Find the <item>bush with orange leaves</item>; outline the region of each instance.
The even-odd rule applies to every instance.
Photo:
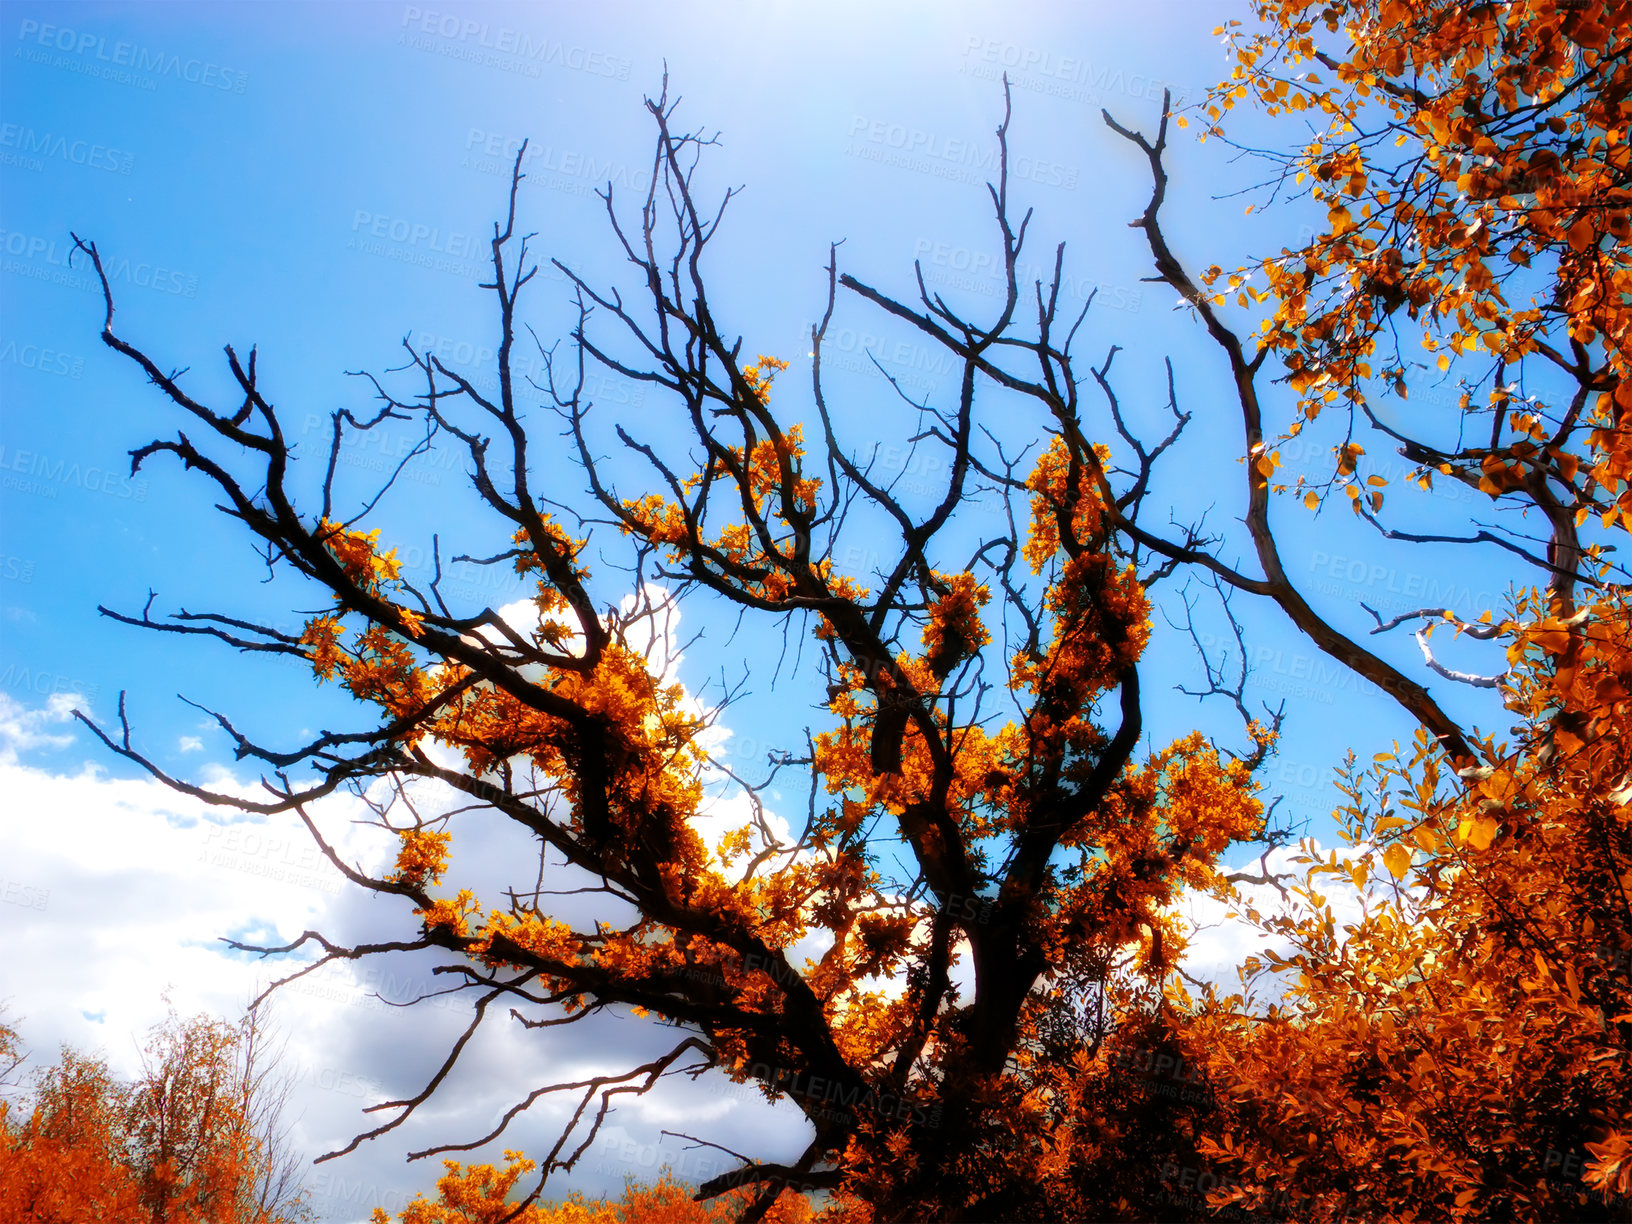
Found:
[[[1619,593],[1587,604],[1565,624],[1541,614],[1511,623],[1509,706],[1523,717],[1511,744],[1489,743],[1491,764],[1452,772],[1422,737],[1407,755],[1382,754],[1364,771],[1351,764],[1343,813],[1350,854],[1303,855],[1306,874],[1289,912],[1263,920],[1265,932],[1292,944],[1263,967],[1291,982],[1283,1006],[1246,1012],[1242,996],[1193,999],[1176,989],[1168,1003],[1192,1014],[1183,1028],[1184,1046],[1206,1071],[1218,1099],[1195,1150],[1210,1179],[1191,1199],[1252,1212],[1284,1210],[1300,1221],[1624,1220],[1632,1209],[1632,645],[1632,605]],[[1345,904],[1358,912],[1352,923],[1333,923]]]
[[[537,1166],[517,1151],[506,1151],[504,1169],[485,1164],[465,1166],[454,1160],[443,1161],[448,1172],[437,1182],[437,1198],[433,1203],[421,1193],[396,1216],[400,1224],[732,1224],[752,1197],[741,1190],[701,1203],[667,1171],[655,1182],[643,1186],[630,1179],[620,1200],[591,1201],[576,1193],[555,1206],[530,1203],[520,1209],[512,1196],[519,1180]],[[791,1191],[784,1192],[764,1218],[768,1224],[815,1224],[833,1217],[818,1217],[807,1196]],[[373,1224],[392,1224],[384,1209],[375,1208],[371,1217]]]

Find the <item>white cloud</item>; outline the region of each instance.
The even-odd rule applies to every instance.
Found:
[[[64,747],[74,740],[70,731],[50,732],[45,727],[71,724],[74,707],[89,705],[81,695],[73,693],[57,693],[50,696],[44,708],[29,709],[8,694],[0,693],[0,765],[16,762],[19,752],[45,747],[56,748]]]
[[[178,738],[178,751],[185,754],[202,751],[204,747],[202,739],[196,736],[183,736]]]
[[[1387,877],[1379,853],[1367,844],[1331,847],[1307,838],[1299,846],[1278,848],[1266,855],[1261,866],[1272,876],[1281,876],[1285,894],[1270,883],[1237,883],[1238,904],[1227,904],[1210,895],[1186,889],[1170,911],[1182,918],[1189,933],[1182,967],[1193,977],[1216,984],[1225,995],[1241,990],[1238,967],[1251,956],[1261,956],[1266,949],[1283,956],[1291,952],[1291,942],[1263,928],[1278,918],[1302,921],[1312,913],[1311,903],[1292,888],[1302,882],[1310,864],[1293,862],[1299,856],[1347,865],[1366,859],[1370,864],[1370,877],[1364,891],[1356,887],[1348,877],[1330,874],[1319,877],[1319,893],[1332,913],[1335,937],[1340,945],[1368,906],[1375,908]],[[1271,1002],[1278,986],[1276,977],[1260,978],[1255,995],[1258,1002]],[[1252,875],[1260,874],[1260,863],[1256,859],[1245,869]],[[1244,915],[1248,907],[1258,912],[1258,923]]]

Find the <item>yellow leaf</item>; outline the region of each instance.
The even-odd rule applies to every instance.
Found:
[[[1313,510],[1317,508],[1320,503],[1320,499],[1317,493],[1313,491],[1309,491],[1305,496],[1303,500],[1306,508]],[[1584,516],[1585,510],[1582,511]]]
[[[1397,843],[1386,849],[1383,856],[1385,865],[1395,880],[1403,879],[1409,869],[1411,858],[1410,850]]]
[[[1450,359],[1447,354],[1441,353],[1437,360],[1437,366],[1442,371],[1447,371],[1450,366]]]
[[[1479,851],[1488,849],[1499,826],[1496,820],[1482,816],[1466,818],[1460,823],[1457,838]]]

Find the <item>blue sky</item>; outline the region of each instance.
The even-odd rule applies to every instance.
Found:
[[[0,7],[0,728],[10,810],[0,815],[0,929],[12,949],[4,991],[37,1054],[68,1040],[129,1064],[132,1034],[158,1016],[165,981],[181,1006],[234,1011],[262,969],[214,952],[217,934],[296,932],[312,920],[352,932],[393,926],[372,902],[344,895],[291,825],[235,824],[158,790],[61,717],[74,704],[106,720],[126,689],[140,745],[177,773],[248,785],[227,744],[178,694],[232,714],[251,735],[282,742],[351,717],[351,704],[296,668],[129,629],[98,616],[97,607],[213,610],[294,626],[316,597],[273,582],[197,480],[158,460],[131,477],[126,452],[181,424],[134,368],[97,342],[102,306],[80,260],[69,268],[70,230],[95,240],[115,277],[118,331],[206,396],[231,397],[221,345],[259,346],[263,386],[299,437],[336,407],[366,408],[369,388],[345,371],[398,365],[403,336],[473,370],[496,341],[479,259],[519,140],[533,141],[519,210],[539,249],[591,274],[618,275],[597,184],[633,201],[649,168],[650,126],[641,103],[667,68],[686,123],[721,133],[704,173],[712,191],[743,184],[714,257],[713,300],[746,349],[792,360],[778,387],[793,415],[808,411],[808,329],[823,307],[828,243],[862,280],[905,294],[917,258],[931,283],[973,311],[993,302],[993,234],[980,165],[1002,107],[997,75],[1014,73],[1015,197],[1037,210],[1030,255],[1040,267],[1066,239],[1073,291],[1100,290],[1082,355],[1096,362],[1114,342],[1124,401],[1147,433],[1164,432],[1161,356],[1174,357],[1181,403],[1196,419],[1156,490],[1184,518],[1208,506],[1241,557],[1239,470],[1212,461],[1240,447],[1223,364],[1167,289],[1142,283],[1150,257],[1127,224],[1149,195],[1141,161],[1099,121],[1099,106],[1149,131],[1165,84],[1189,99],[1226,70],[1212,26],[1242,12],[1193,2],[1124,6],[769,2],[668,5],[27,4]],[[1410,733],[1404,717],[1246,598],[1239,599],[1257,672],[1248,695],[1289,703],[1288,735],[1268,778],[1314,835],[1330,841],[1330,767],[1352,746],[1363,757]],[[1276,511],[1290,574],[1339,626],[1364,633],[1363,599],[1386,612],[1444,601],[1470,614],[1499,603],[1513,572],[1452,553],[1388,549],[1344,512],[1313,517],[1289,500]],[[367,1094],[415,1086],[458,1016],[446,1008],[421,1023],[367,1004],[352,981],[287,1006],[310,1089],[301,1135],[315,1153],[350,1137]],[[1242,216],[1255,168],[1175,133],[1169,232],[1192,269],[1295,243],[1303,217],[1293,206]],[[937,474],[896,451],[911,428],[865,360],[872,351],[913,389],[945,398],[954,388],[938,357],[851,300],[830,335],[842,420],[856,449],[877,445],[927,489]],[[697,608],[686,630],[705,629],[680,674],[692,688],[751,665],[755,693],[727,723],[740,761],[800,739],[819,718],[795,676],[764,683],[780,639]],[[664,1118],[713,1118],[728,1145],[798,1145],[799,1121],[748,1098],[701,1091],[640,1109],[576,1184],[599,1192],[682,1153],[658,1146]],[[413,566],[438,530],[455,551],[497,551],[494,524],[473,512],[456,455],[422,464],[372,522]],[[467,1113],[438,1111],[444,1134],[482,1127],[518,1076],[602,1050],[655,1050],[663,1035],[621,1020],[564,1048],[496,1042],[471,1071]],[[431,1181],[393,1139],[321,1168],[328,1219],[360,1218],[361,1186],[388,1198]],[[1171,691],[1200,679],[1192,652],[1161,627],[1145,671],[1151,733],[1161,743],[1195,722],[1228,731],[1227,715]],[[618,420],[659,429],[654,391],[609,377],[597,389]],[[1475,507],[1455,490],[1394,496],[1415,524],[1457,521]],[[528,315],[542,336],[560,335],[568,319],[562,283],[540,276]],[[406,432],[345,452],[350,475],[364,481],[413,442]],[[1436,682],[1434,692],[1469,722],[1503,725],[1491,699]],[[453,581],[497,606],[517,590],[464,570]],[[1317,465],[1332,442],[1318,435],[1284,457]],[[1380,649],[1420,673],[1415,645],[1404,636]],[[570,499],[583,483],[565,458],[549,472]]]

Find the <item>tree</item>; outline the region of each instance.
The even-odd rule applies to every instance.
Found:
[[[0,1003],[0,1091],[9,1090],[14,1086],[17,1073],[26,1060],[20,1036],[15,1026],[5,1015],[6,1007]]]
[[[150,1220],[155,1224],[299,1224],[312,1218],[297,1180],[298,1165],[279,1118],[285,1089],[276,1076],[276,1058],[267,1055],[265,1022],[252,1012],[236,1026],[200,1014],[184,1021],[173,1012],[149,1033],[142,1074],[131,1084],[117,1082],[104,1061],[64,1048],[59,1063],[38,1075],[31,1118],[17,1128],[0,1112],[0,1203],[10,1209],[5,1218],[55,1224]]]
[[[1349,764],[1342,815],[1353,855],[1305,853],[1300,912],[1264,921],[1293,947],[1268,965],[1291,984],[1286,1007],[1246,1008],[1244,996],[1175,999],[1187,1045],[1217,1084],[1219,1103],[1198,1146],[1215,1206],[1293,1211],[1297,1218],[1623,1220],[1632,1208],[1632,1086],[1626,1079],[1632,1028],[1632,805],[1627,591],[1608,530],[1628,527],[1628,373],[1623,291],[1628,249],[1625,131],[1632,27],[1614,6],[1292,4],[1260,6],[1261,29],[1232,37],[1240,66],[1207,110],[1211,120],[1245,97],[1278,112],[1325,112],[1331,126],[1282,165],[1328,209],[1329,230],[1260,264],[1269,281],[1266,345],[1283,350],[1306,421],[1337,404],[1391,438],[1427,482],[1437,473],[1478,487],[1499,508],[1531,509],[1546,526],[1538,549],[1511,526],[1487,525],[1464,542],[1502,545],[1544,570],[1548,586],[1519,594],[1503,620],[1455,627],[1506,644],[1506,674],[1485,678],[1439,673],[1497,688],[1519,719],[1511,745],[1484,738],[1480,763],[1462,765],[1421,734],[1409,755],[1381,753],[1368,771]],[[1456,380],[1464,431],[1453,444],[1432,438],[1448,426],[1429,412],[1397,426],[1376,405],[1380,385],[1403,397],[1435,374],[1400,355],[1397,310],[1423,325],[1423,345]],[[1353,891],[1362,916],[1339,932],[1332,920],[1331,895]],[[1433,622],[1456,617],[1428,608],[1378,628],[1418,620],[1425,656]],[[1353,497],[1356,511],[1396,538],[1425,538],[1381,525],[1378,502]],[[1361,448],[1339,453],[1357,480]]]
[[[122,1090],[111,1077],[105,1064],[64,1049],[59,1065],[46,1070],[39,1080],[38,1102],[27,1122],[16,1126],[9,1117],[11,1102],[0,1102],[0,1208],[7,1219],[37,1221],[41,1224],[98,1224],[102,1220],[142,1218],[140,1183],[122,1159]]]
[[[253,1008],[236,1027],[201,1014],[185,1021],[173,1014],[151,1033],[145,1052],[143,1073],[129,1090],[124,1129],[134,1165],[142,1170],[142,1200],[156,1222],[192,1218],[259,1224],[304,1217],[296,1154],[289,1149],[281,1115],[288,1088],[277,1076],[276,1056],[268,1054],[266,1025]]]
[[[825,480],[809,473],[802,426],[780,422],[769,404],[779,359],[748,361],[715,324],[699,266],[719,217],[704,218],[692,189],[702,138],[674,132],[667,95],[651,102],[658,172],[632,232],[608,199],[613,229],[651,298],[653,323],[642,325],[618,296],[574,276],[579,316],[570,363],[547,348],[548,402],[569,429],[591,494],[631,546],[632,593],[619,610],[600,612],[585,564],[587,538],[570,533],[538,491],[512,361],[518,297],[534,275],[512,203],[491,244],[502,334],[496,396],[410,348],[425,394],[405,400],[374,379],[381,406],[371,417],[337,411],[318,509],[297,510],[289,442],[249,360],[227,352],[244,403],[217,413],[112,330],[112,292],[104,338],[216,437],[255,457],[253,483],[182,435],[139,448],[134,462],[167,453],[210,476],[277,565],[318,583],[335,601],[297,636],[214,613],[123,620],[297,658],[382,712],[379,724],[288,750],[255,744],[218,716],[240,753],[278,769],[273,795],[248,810],[299,812],[333,863],[357,885],[408,902],[421,925],[417,937],[352,949],[310,931],[280,952],[318,946],[325,961],[391,950],[441,950],[476,1001],[473,1029],[502,998],[528,1026],[570,1023],[623,1004],[692,1029],[666,1054],[627,1072],[534,1089],[490,1134],[434,1152],[487,1143],[530,1101],[551,1090],[581,1094],[578,1115],[541,1163],[547,1176],[586,1150],[615,1096],[713,1066],[795,1100],[814,1126],[814,1140],[792,1167],[755,1162],[702,1186],[703,1195],[764,1184],[746,1218],[763,1218],[782,1183],[834,1186],[860,1178],[882,1213],[1008,1209],[1010,1161],[1048,1125],[1035,1077],[1043,1043],[1095,1011],[1119,972],[1161,976],[1180,941],[1167,907],[1180,887],[1212,885],[1219,854],[1263,827],[1252,774],[1274,738],[1274,722],[1249,721],[1246,753],[1231,760],[1196,733],[1136,760],[1142,725],[1137,664],[1148,638],[1146,587],[1173,569],[1118,532],[1133,529],[1159,445],[1125,437],[1137,469],[1121,491],[1082,428],[1069,346],[1079,320],[1059,318],[1057,294],[1040,296],[1035,338],[1020,340],[1018,263],[1027,223],[1011,225],[1005,171],[992,193],[1008,271],[1008,300],[995,326],[977,328],[930,303],[924,316],[845,276],[858,295],[911,318],[956,353],[963,373],[956,406],[926,415],[925,439],[949,454],[949,487],[928,514],[913,513],[842,446],[816,377]],[[639,647],[671,600],[696,592],[769,613],[810,617],[835,726],[772,767],[808,766],[813,786],[808,828],[790,845],[761,817],[709,848],[688,823],[703,800],[706,723]],[[418,585],[340,503],[333,461],[346,434],[408,419],[465,448],[476,493],[514,532],[490,562],[537,580],[526,620],[450,609],[433,581]],[[546,881],[575,868],[638,917],[574,930],[548,913],[539,887],[517,886],[503,909],[442,884],[455,862],[448,819],[417,816],[403,779],[442,783],[534,835]],[[597,454],[581,373],[591,360],[668,390],[703,462],[687,477],[650,443],[616,432],[655,472],[659,491],[625,498]],[[347,784],[365,794],[401,843],[394,871],[370,876],[336,854],[307,808]],[[988,377],[1039,404],[1057,435],[1027,463],[976,427],[975,385]],[[868,526],[859,499],[900,538],[875,595],[833,565],[831,547],[848,525]],[[954,511],[977,495],[1006,507],[1006,529],[970,544]],[[646,361],[631,366],[589,325],[593,312],[609,314]],[[892,880],[874,824],[898,830],[912,874]],[[353,1144],[397,1127],[436,1088],[465,1041],[427,1087]],[[965,1000],[951,973],[966,945],[976,985]],[[995,725],[990,705],[1000,690],[1022,713]],[[802,965],[789,949],[813,933],[826,945]],[[1002,654],[981,611],[997,590]],[[132,746],[128,730],[106,744],[164,775]],[[1027,377],[996,364],[1012,351],[1037,362]],[[287,778],[296,763],[316,767],[310,785]],[[895,998],[875,985],[899,976],[908,987]],[[829,320],[841,280],[829,264]],[[166,779],[214,803],[227,797]]]
[[[233,613],[107,614],[141,627],[298,659],[373,710],[367,725],[293,746],[261,745],[216,714],[239,755],[271,769],[266,800],[244,801],[169,777],[134,745],[126,717],[104,743],[190,795],[265,813],[295,810],[348,880],[412,909],[418,932],[354,947],[313,931],[264,954],[317,950],[316,963],[403,951],[446,954],[438,968],[476,996],[472,1026],[423,1089],[343,1150],[401,1125],[437,1088],[495,1002],[532,1028],[630,1007],[689,1030],[667,1053],[627,1072],[537,1087],[488,1134],[414,1154],[467,1150],[495,1139],[529,1103],[555,1090],[580,1097],[527,1202],[589,1147],[615,1097],[713,1068],[795,1102],[812,1125],[811,1144],[791,1166],[753,1160],[700,1188],[703,1196],[761,1186],[743,1219],[763,1219],[784,1184],[845,1188],[874,1220],[1139,1214],[1162,1193],[1157,1164],[1111,1182],[1138,1153],[1202,1152],[1216,1101],[1155,1099],[1112,1072],[1114,1058],[1183,1055],[1191,1020],[1164,992],[1185,945],[1172,905],[1182,889],[1224,889],[1220,858],[1232,845],[1270,836],[1254,774],[1276,742],[1280,711],[1249,712],[1241,685],[1209,661],[1210,692],[1227,697],[1245,723],[1235,751],[1190,732],[1145,754],[1140,672],[1155,587],[1182,572],[1272,603],[1315,645],[1390,695],[1425,728],[1435,754],[1458,777],[1497,767],[1496,747],[1459,725],[1420,681],[1319,612],[1288,574],[1270,518],[1275,493],[1322,489],[1279,479],[1276,445],[1346,395],[1362,423],[1393,431],[1363,400],[1371,371],[1349,341],[1334,349],[1283,276],[1260,344],[1227,320],[1215,272],[1193,277],[1163,232],[1170,101],[1151,136],[1105,119],[1147,158],[1154,190],[1138,222],[1157,267],[1221,351],[1242,429],[1246,545],[1257,567],[1244,569],[1203,526],[1149,527],[1157,467],[1187,425],[1169,365],[1171,431],[1158,440],[1132,430],[1105,361],[1084,369],[1072,352],[1086,315],[1063,311],[1064,244],[1055,249],[1051,282],[1022,286],[1018,269],[1033,216],[1010,206],[1006,110],[991,201],[1007,291],[991,319],[975,322],[926,289],[904,301],[828,264],[826,311],[812,330],[812,414],[798,422],[771,406],[781,360],[732,335],[709,299],[704,265],[733,192],[706,208],[697,174],[709,139],[676,129],[667,91],[647,104],[657,131],[651,188],[633,211],[602,194],[630,283],[604,287],[556,262],[573,288],[577,321],[564,348],[538,343],[546,379],[532,388],[513,373],[522,294],[537,272],[515,213],[522,155],[491,248],[499,337],[492,391],[405,344],[415,390],[369,375],[375,409],[334,412],[325,477],[313,488],[250,355],[225,350],[242,402],[215,409],[115,331],[108,280],[103,337],[205,432],[142,445],[132,464],[171,455],[212,481],[269,564],[333,601],[296,635]],[[708,757],[703,734],[731,697],[702,712],[650,654],[666,612],[683,599],[800,624],[819,652],[830,728],[770,760],[767,779],[743,779]],[[520,611],[453,607],[441,594],[441,540],[429,582],[407,573],[369,521],[393,486],[354,493],[336,475],[342,445],[389,422],[418,424],[420,448],[459,447],[478,501],[508,533],[475,559],[522,574],[537,593]],[[946,485],[921,506],[856,448],[822,371],[823,344],[842,290],[951,354],[960,378],[951,404],[903,402],[917,447],[945,458]],[[1553,537],[1543,556],[1488,528],[1473,534],[1545,569],[1555,633],[1603,546],[1576,533],[1616,474],[1548,462],[1510,488],[1486,454],[1433,450],[1433,462],[1543,507]],[[536,840],[537,863],[499,904],[460,885],[454,828],[467,811],[422,803],[437,785]],[[346,787],[362,795],[401,846],[393,870],[371,873],[339,856],[310,805]],[[593,411],[584,376],[596,367],[653,385],[673,403],[673,415],[642,437]],[[1333,447],[1336,487],[1387,537],[1416,545],[1440,537],[1388,528],[1353,432]],[[739,783],[755,818],[711,847],[692,825],[710,784],[724,773]],[[807,826],[789,843],[766,818],[761,793],[786,769],[810,773]],[[588,501],[567,502],[561,479],[541,475],[539,423],[554,414],[576,458]],[[620,919],[570,927],[544,898],[576,883],[599,891]],[[1263,370],[1280,349],[1302,399],[1282,432]],[[861,535],[892,547],[872,574],[843,573],[836,544]],[[590,539],[604,552],[621,544],[625,583],[588,570]],[[1576,429],[1586,392],[1553,446],[1616,448]],[[1492,409],[1498,434],[1519,422],[1505,402]],[[1584,388],[1606,376],[1576,352]],[[96,244],[75,240],[100,276]]]

